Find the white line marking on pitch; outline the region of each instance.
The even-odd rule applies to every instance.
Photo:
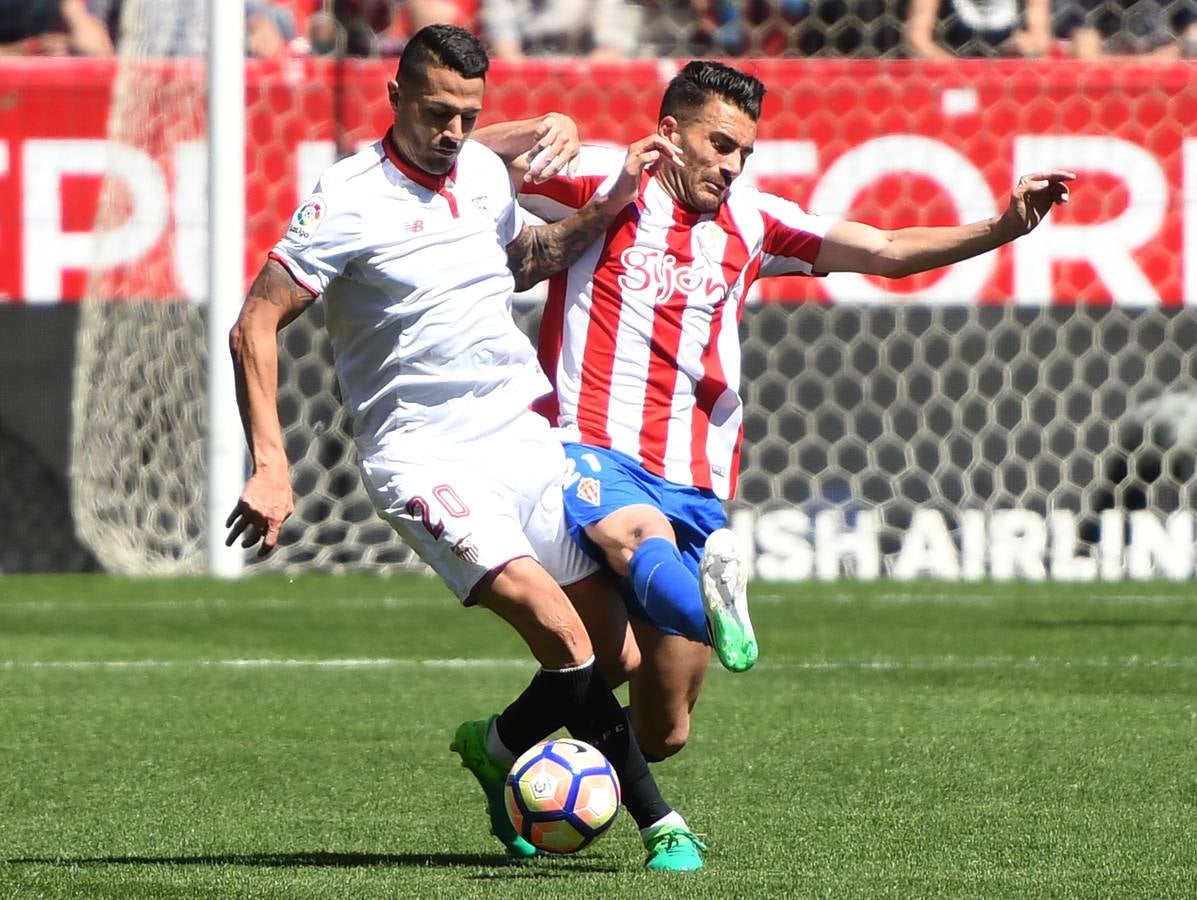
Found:
[[[131,602],[100,600],[27,600],[0,602],[0,613],[11,610],[43,612],[75,612],[125,610],[135,613],[150,610],[166,610],[201,611],[213,609],[220,610],[289,610],[302,607],[339,608],[409,608],[428,605],[455,604],[455,599],[449,595],[442,597],[333,598],[316,600],[275,597],[229,600],[222,598],[203,598],[175,600],[152,600]]]
[[[419,607],[453,605],[456,601],[449,595],[416,595],[388,597],[333,597],[316,600],[283,596],[231,599],[221,598],[163,599],[138,601],[62,599],[18,600],[0,602],[0,614],[11,611],[42,612],[146,611],[269,610],[285,611],[300,608],[410,609]],[[929,604],[976,606],[1000,602],[1002,598],[991,593],[977,592],[910,592],[892,591],[865,595],[847,591],[820,595],[818,600],[842,603]],[[1131,605],[1160,605],[1176,602],[1177,596],[1169,594],[1140,594],[1129,592],[1099,595],[1101,601]],[[796,586],[794,594],[763,590],[751,593],[752,601],[768,605],[803,602],[801,588]],[[1052,602],[1051,594],[1033,592],[1022,594],[1021,600]]]
[[[527,659],[476,658],[432,658],[428,659],[384,657],[380,658],[338,658],[316,659],[275,658],[92,660],[0,660],[0,670],[112,670],[213,668],[218,669],[333,669],[435,668],[446,669],[503,668],[531,669],[536,663]],[[761,662],[756,668],[768,671],[879,671],[959,670],[966,671],[1009,669],[1036,670],[1052,668],[1101,669],[1197,669],[1197,657],[1147,658],[1138,656],[1083,658],[1053,657],[964,657],[942,656],[910,659],[806,660]]]
[[[533,661],[524,659],[464,658],[417,659],[413,658],[339,658],[317,659],[273,658],[234,658],[220,659],[171,660],[167,659],[106,660],[0,660],[0,669],[54,669],[99,670],[178,668],[222,668],[245,669],[284,668],[315,668],[338,669],[421,667],[450,669],[463,668],[530,668],[536,666]]]

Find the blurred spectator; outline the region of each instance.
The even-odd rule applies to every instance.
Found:
[[[651,57],[690,57],[710,55],[717,44],[718,23],[714,10],[717,0],[644,0],[642,5],[644,13],[643,38],[646,49]]]
[[[482,0],[481,11],[483,30],[495,58],[518,59],[527,56],[584,56],[594,59],[619,59],[631,56],[637,44],[631,12],[625,0],[594,0],[588,3],[577,0]]]
[[[246,4],[246,47],[248,56],[256,58],[274,58],[292,54],[292,44],[296,37],[294,17],[292,10],[276,3],[264,2],[260,0],[252,0]]]
[[[178,5],[146,2],[134,4],[128,21],[123,23],[140,54],[147,56],[203,56],[207,51],[207,4],[218,0],[191,1]],[[306,42],[297,38],[294,4],[279,0],[246,0],[246,52],[249,57],[268,58],[306,52]],[[122,39],[122,20],[123,0],[87,0],[87,4],[94,17],[103,24],[115,44]]]
[[[1052,38],[1050,0],[1024,0],[1020,11],[1019,0],[910,0],[904,31],[904,43],[908,56],[927,59],[947,59],[959,56],[984,57],[1009,56],[1033,57],[1046,55],[1050,48]]]
[[[344,54],[344,39],[343,32],[332,13],[320,11],[311,15],[307,21],[305,34],[300,45],[305,53],[316,56],[338,56]]]
[[[408,20],[408,32],[412,34],[424,27],[433,24],[452,24],[468,28],[472,26],[472,11],[475,3],[468,4],[460,0],[408,0],[400,5],[405,8]]]
[[[1177,44],[1177,48],[1180,56],[1185,59],[1197,59],[1197,11],[1190,8],[1186,13],[1187,22],[1181,31]]]
[[[384,52],[382,38],[390,29],[395,17],[395,8],[391,0],[333,0],[332,10],[343,36],[343,48],[345,56],[366,57],[377,56]],[[386,53],[391,56],[396,48],[386,47]]]
[[[889,0],[644,0],[645,39],[650,55],[679,57],[694,56],[880,56],[894,50],[901,41]]]
[[[399,56],[408,36],[426,25],[444,23],[465,26],[470,23],[461,0],[408,0],[397,4],[387,0],[321,0],[319,9],[307,15],[303,34],[295,43],[303,52],[318,56]]]
[[[124,0],[88,0],[95,9],[102,7],[107,10],[107,20],[113,24],[113,34],[120,50],[120,42],[132,40],[139,56],[200,57],[208,52],[207,4],[213,0],[197,0],[189,3],[147,2],[130,3],[131,10],[128,15],[122,15]]]
[[[893,11],[897,6],[890,0],[812,0],[810,11],[804,22],[799,40],[799,50],[802,56],[833,56],[878,57],[895,54],[901,45],[900,21]]]
[[[1057,28],[1059,35],[1069,41],[1070,54],[1077,58],[1091,60],[1113,55],[1144,54],[1169,58],[1197,56],[1197,20],[1191,3],[1165,3],[1158,0],[1062,0],[1057,7]]]
[[[430,24],[447,23],[466,27],[471,24],[477,0],[316,0],[318,8],[305,10],[303,33],[293,44],[304,52],[319,56],[343,56],[366,57],[399,55],[408,37],[416,31]]]
[[[114,52],[113,42],[103,19],[89,10],[86,0],[0,0],[0,55],[95,56],[111,56]]]
[[[808,14],[808,0],[691,0],[688,4],[696,27],[694,37],[700,42],[709,44],[709,51],[722,56],[777,56],[796,48],[797,26]]]

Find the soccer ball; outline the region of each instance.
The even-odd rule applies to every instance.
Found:
[[[575,852],[591,844],[609,828],[618,813],[621,795],[617,776],[608,760],[594,747],[584,742],[568,738],[549,741],[536,745],[517,759],[506,779],[505,797],[507,810],[514,827],[528,841],[541,850],[551,853],[566,854]]]

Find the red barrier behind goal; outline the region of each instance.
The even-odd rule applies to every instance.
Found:
[[[1197,84],[1191,64],[1031,62],[792,61],[743,62],[769,86],[755,159],[745,177],[820,214],[890,226],[953,223],[999,212],[1014,178],[1023,171],[1059,166],[1079,172],[1072,203],[1029,239],[949,271],[887,284],[850,275],[810,284],[796,279],[765,285],[762,296],[773,300],[978,302],[1174,304],[1197,303]],[[113,62],[72,60],[0,60],[0,178],[9,200],[0,211],[0,243],[10,264],[0,268],[0,297],[37,303],[79,299],[94,276],[93,290],[105,297],[199,298],[203,295],[204,186],[202,65],[192,61],[127,63],[122,77],[137,79],[145,107],[119,129],[110,129],[109,99],[118,71]],[[393,74],[393,61],[290,60],[250,63],[247,96],[248,277],[254,272],[323,165],[379,136],[391,121],[384,85]],[[626,143],[652,130],[661,91],[677,63],[642,62],[589,66],[574,62],[493,65],[484,122],[561,110],[577,117],[586,140]],[[105,171],[116,193],[98,224],[95,215]],[[93,226],[109,235],[93,241]]]

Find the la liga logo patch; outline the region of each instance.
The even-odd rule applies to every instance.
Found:
[[[299,210],[296,217],[299,224],[309,228],[313,227],[322,219],[324,212],[324,206],[321,200],[317,198],[312,198],[307,201]]]
[[[325,213],[325,206],[323,200],[317,197],[312,197],[303,204],[296,213],[288,230],[288,234],[303,239],[310,239],[315,230]]]

